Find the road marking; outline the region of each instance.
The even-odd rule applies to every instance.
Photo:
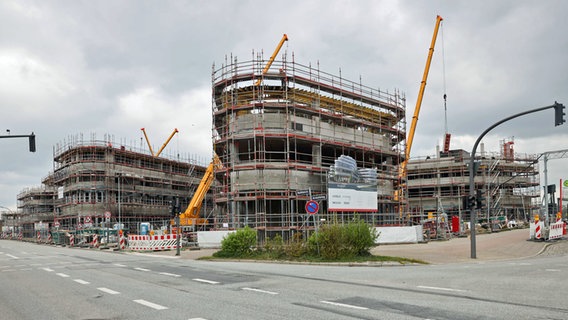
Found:
[[[545,269],[545,271],[550,272],[559,272],[562,270],[556,269]]]
[[[6,254],[6,256],[7,256],[14,259],[20,259],[18,257],[10,254]]]
[[[107,288],[101,287],[102,288],[97,288],[97,289],[106,293],[116,295],[114,294],[119,294],[121,293]]]
[[[52,272],[55,270],[48,268],[41,268],[44,270],[48,272]]]
[[[193,278],[195,279],[191,279],[194,281],[206,283],[211,284],[219,284],[219,282],[208,280],[196,278]]]
[[[75,282],[86,285],[89,284],[91,283],[80,279],[74,279]]]
[[[115,263],[116,264],[112,264],[118,267],[126,267],[126,265]]]
[[[9,266],[0,266],[0,268],[9,268]]]
[[[164,272],[160,272],[159,274],[168,276],[177,277],[181,277],[181,275],[175,274]]]
[[[328,304],[336,306],[344,307],[349,308],[361,310],[368,310],[368,308],[364,307],[357,306],[353,305],[346,304],[333,302],[327,301],[319,301],[322,303]]]
[[[416,287],[424,289],[439,290],[443,291],[460,292],[465,292],[465,290],[456,289],[448,288],[439,287],[425,286],[418,286]]]
[[[69,275],[62,273],[56,273],[57,276],[58,274],[58,276],[66,278],[67,277],[71,277]]]
[[[140,299],[138,300],[132,300],[135,302],[146,306],[157,310],[161,310],[168,309],[167,307],[156,304],[145,300]]]
[[[189,319],[187,320],[206,320],[208,319],[200,318],[191,318]]]
[[[276,292],[267,291],[259,289],[244,287],[246,288],[242,288],[242,290],[252,291],[256,292],[269,294],[274,295],[280,294]]]
[[[139,267],[133,269],[136,269],[134,270],[149,272],[147,271],[151,271],[151,270],[143,268],[137,268]]]

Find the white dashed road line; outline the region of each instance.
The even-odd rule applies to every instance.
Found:
[[[368,310],[368,308],[364,307],[357,306],[348,304],[339,303],[327,301],[319,301],[322,303],[328,304],[336,306],[349,308],[353,309],[364,310]]]
[[[168,309],[167,307],[156,304],[145,300],[139,299],[137,300],[132,300],[135,302],[143,305],[157,310],[161,310]]]
[[[9,254],[4,254],[7,256],[14,259],[19,259],[19,257]]]
[[[143,268],[136,267],[138,268],[134,268],[135,270],[142,271],[146,272],[151,271],[151,270]]]
[[[194,281],[206,283],[211,284],[219,284],[219,282],[208,280],[196,278],[193,278],[195,279],[191,279]]]
[[[165,272],[161,272],[158,274],[174,277],[181,277],[181,275],[175,274]]]
[[[112,264],[115,266],[120,267],[126,267],[126,265],[122,264],[115,263],[116,264]]]
[[[465,290],[456,289],[448,288],[439,287],[425,286],[416,286],[419,288],[425,289],[438,290],[443,291],[460,292],[465,292]]]
[[[91,283],[80,279],[74,279],[75,282],[86,285],[89,284]]]
[[[69,275],[62,273],[56,273],[56,275],[57,275],[64,278],[71,277]]]
[[[262,293],[270,294],[272,295],[276,295],[280,293],[269,291],[253,288],[244,287],[246,288],[242,288],[242,290],[251,291]]]
[[[121,293],[107,288],[101,287],[102,288],[97,288],[97,289],[106,293],[116,295],[116,294],[120,294]]]
[[[44,270],[48,272],[52,272],[55,270],[48,268],[41,268]]]

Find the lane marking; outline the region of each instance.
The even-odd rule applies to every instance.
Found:
[[[18,257],[10,254],[6,254],[6,256],[7,256],[14,259],[20,259]]]
[[[181,277],[181,275],[175,274],[164,272],[160,272],[159,274],[168,276],[177,277]]]
[[[55,270],[48,268],[41,268],[44,270],[48,272],[52,272]]]
[[[336,306],[344,307],[349,308],[361,310],[368,310],[368,308],[364,307],[357,306],[353,305],[346,304],[333,302],[327,301],[319,301],[322,303],[328,304]]]
[[[125,267],[127,266],[122,264],[116,263],[114,264],[112,264],[118,267]]]
[[[139,267],[133,269],[136,269],[134,270],[149,272],[147,271],[151,271],[151,270],[143,268],[137,268]]]
[[[438,290],[443,291],[460,292],[465,292],[465,290],[456,289],[448,288],[439,287],[425,286],[416,286],[419,288],[425,289]]]
[[[195,279],[191,279],[194,281],[206,283],[211,284],[219,284],[219,282],[208,280],[196,278],[193,278]]]
[[[145,300],[139,299],[137,300],[132,300],[135,302],[143,305],[157,310],[161,310],[168,309],[167,307],[156,304]]]
[[[5,268],[9,268],[9,266],[0,266],[0,269]]]
[[[545,271],[550,272],[559,272],[562,270],[556,269],[545,269]]]
[[[74,279],[75,282],[85,285],[90,284],[90,282],[85,281],[81,279]]]
[[[254,288],[250,288],[246,287],[244,288],[242,288],[242,290],[251,291],[262,293],[270,294],[272,295],[276,295],[280,293],[276,292],[268,291]]]
[[[62,273],[57,273],[55,274],[61,277],[65,277],[63,278],[71,277],[69,275]]]
[[[206,320],[208,319],[200,318],[191,318],[189,319],[187,320]]]
[[[97,289],[106,293],[114,295],[119,294],[121,293],[107,288],[101,287],[102,288],[97,288]]]

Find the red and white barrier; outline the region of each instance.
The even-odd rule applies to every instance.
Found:
[[[18,235],[18,240],[21,240],[19,241],[23,240],[23,235],[21,231]]]
[[[39,243],[41,240],[41,235],[40,231],[37,231],[37,242]]]
[[[48,233],[47,243],[50,244],[52,243],[52,237],[51,233]]]
[[[152,236],[148,235],[128,235],[128,246],[130,250],[139,251],[150,251],[167,250],[176,249],[177,239],[177,234],[169,234],[167,235],[156,235]]]
[[[562,238],[564,233],[565,223],[560,221],[550,225],[549,235],[549,239],[551,240],[553,239],[557,239]]]
[[[75,235],[71,234],[69,236],[70,247],[73,247],[75,243],[74,240],[74,236]]]
[[[99,243],[98,236],[99,235],[95,234],[94,233],[92,243],[92,247],[97,248],[99,247]]]
[[[121,235],[119,240],[119,244],[120,250],[124,250],[125,248],[125,237],[122,235]]]

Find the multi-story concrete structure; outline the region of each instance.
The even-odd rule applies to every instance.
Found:
[[[534,154],[519,154],[514,152],[513,142],[503,140],[501,144],[501,151],[494,153],[485,152],[482,146],[475,159],[479,164],[474,181],[475,187],[483,198],[481,211],[478,215],[479,220],[496,219],[515,219],[528,221],[539,208],[540,186],[538,163],[538,156]],[[471,158],[470,153],[463,150],[451,150],[447,153],[441,152],[434,156],[410,161],[408,167],[408,192],[410,215],[415,222],[420,222],[427,218],[429,212],[439,213],[443,212],[450,216],[460,216],[465,221],[469,221],[469,212],[465,210],[465,199],[469,192],[469,170],[468,165]]]
[[[405,143],[405,96],[397,91],[389,93],[324,72],[316,68],[284,60],[275,62],[268,73],[262,74],[265,61],[258,58],[238,63],[236,58],[227,62],[219,69],[212,68],[214,149],[225,167],[217,172],[219,183],[214,192],[218,220],[222,225],[233,228],[247,226],[267,230],[291,230],[302,226],[306,221],[305,206],[308,196],[299,191],[311,190],[312,195],[326,193],[326,173],[337,158],[348,154],[357,161],[357,166],[363,168],[377,168],[379,181],[378,192],[378,212],[367,215],[366,220],[378,222],[393,222],[397,219],[399,203],[392,198],[398,183],[398,166],[402,160]],[[320,212],[326,212],[324,200]]]
[[[33,236],[34,224],[40,221],[68,229],[91,226],[101,226],[107,222],[105,215],[111,214],[110,224],[123,223],[126,230],[136,231],[140,222],[151,222],[157,226],[167,226],[172,216],[170,206],[173,198],[178,197],[181,211],[185,210],[205,170],[202,165],[196,165],[195,161],[182,161],[170,159],[167,155],[156,157],[130,146],[118,145],[108,140],[83,140],[80,136],[54,146],[54,171],[42,180],[43,186],[24,189],[18,196],[18,219],[13,221],[28,231],[24,236]],[[212,199],[210,196],[203,207],[204,212],[212,212]]]

